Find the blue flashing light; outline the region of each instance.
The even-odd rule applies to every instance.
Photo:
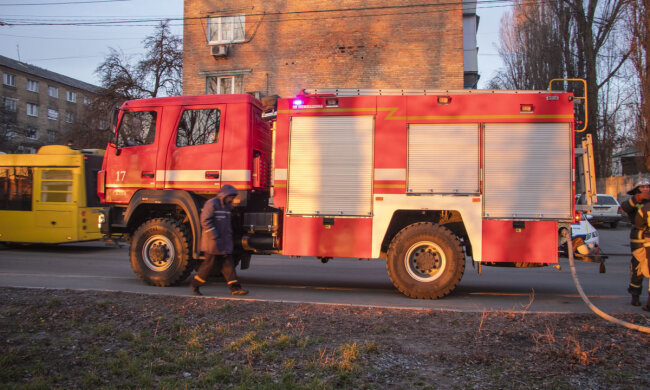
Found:
[[[299,99],[297,99],[293,101],[293,105],[298,106],[300,106],[304,104],[303,100]]]

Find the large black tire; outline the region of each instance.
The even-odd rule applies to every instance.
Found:
[[[194,266],[190,253],[190,235],[186,227],[173,219],[157,218],[148,221],[141,225],[133,235],[130,250],[130,259],[132,268],[138,277],[149,284],[157,286],[169,286],[178,284],[185,280],[193,270]]]
[[[460,281],[465,269],[465,260],[463,250],[456,236],[443,226],[427,222],[420,222],[408,226],[400,231],[392,240],[389,247],[387,259],[387,268],[390,279],[398,290],[408,297],[423,299],[439,299],[451,293]]]

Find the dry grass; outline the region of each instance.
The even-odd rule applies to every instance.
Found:
[[[233,301],[184,297],[164,297],[117,293],[0,289],[0,388],[233,388],[237,389],[422,388],[550,388],[622,389],[650,387],[650,377],[648,373],[650,338],[606,323],[593,316],[520,314],[513,312],[454,313],[435,311],[416,311]],[[637,316],[627,320],[644,321],[645,317]]]

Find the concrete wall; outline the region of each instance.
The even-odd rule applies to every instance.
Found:
[[[627,191],[633,188],[635,180],[643,176],[647,176],[649,175],[637,174],[638,175],[615,176],[603,178],[597,180],[597,187],[598,193],[605,193],[616,197],[620,202],[624,201],[628,198]]]

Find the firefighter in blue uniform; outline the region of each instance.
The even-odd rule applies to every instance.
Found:
[[[634,306],[641,306],[640,298],[644,276],[649,278],[648,271],[648,259],[650,256],[650,228],[648,218],[650,215],[650,180],[646,178],[641,178],[636,181],[633,189],[628,192],[630,199],[622,204],[622,209],[627,213],[629,221],[633,224],[630,234],[630,246],[632,251],[632,255],[630,270],[631,275],[628,290],[632,297],[631,304]],[[650,311],[650,284],[648,302],[643,306],[643,310]]]
[[[190,285],[193,294],[198,296],[203,295],[199,289],[206,281],[214,268],[221,271],[233,295],[245,295],[249,292],[243,289],[237,279],[234,262],[231,255],[233,251],[233,235],[231,221],[231,212],[233,203],[239,192],[231,185],[225,184],[215,197],[207,201],[202,210],[200,218],[202,230],[200,248],[205,253],[205,258],[201,263]]]

